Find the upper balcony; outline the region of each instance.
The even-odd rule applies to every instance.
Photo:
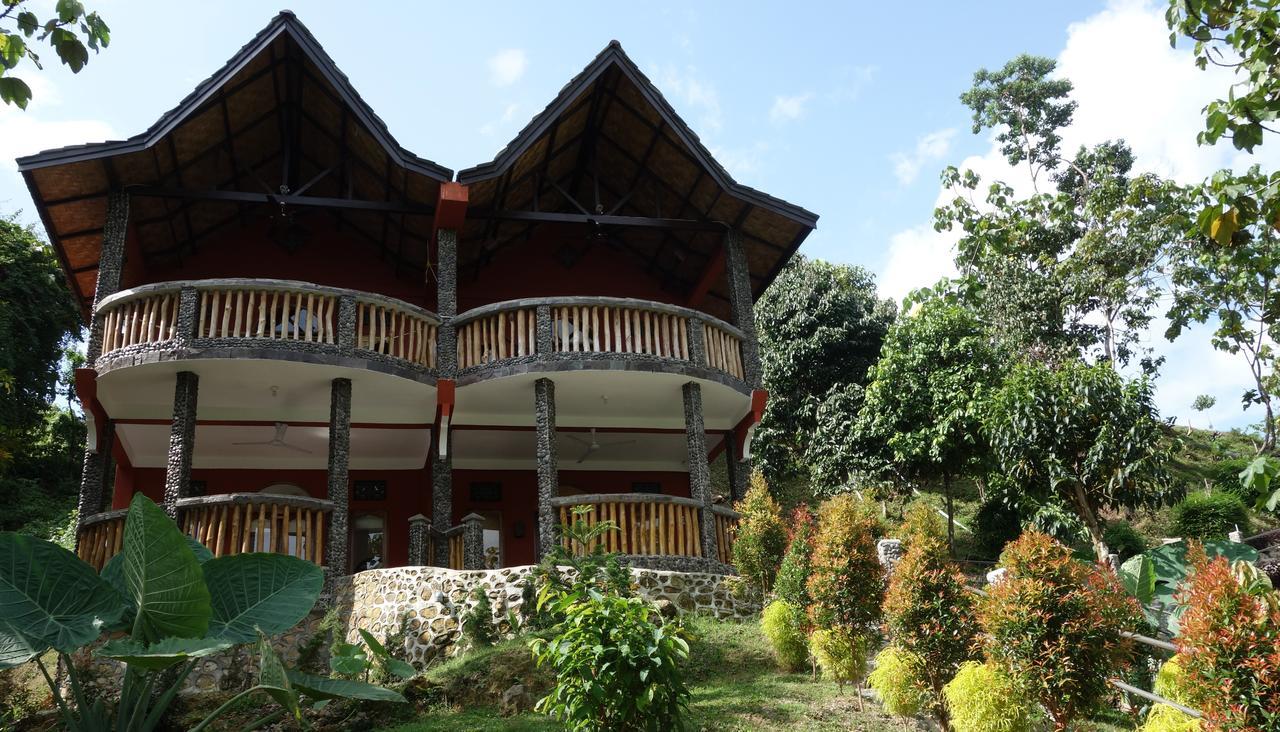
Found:
[[[645,300],[605,297],[562,297],[512,300],[479,307],[456,317],[459,381],[462,386],[490,378],[535,372],[588,370],[637,371],[672,373],[715,381],[745,393],[750,391],[744,379],[742,344],[746,337],[739,329],[715,317],[688,308]]]
[[[375,294],[294,281],[265,279],[215,279],[156,283],[125,290],[103,299],[95,314],[104,321],[101,354],[95,366],[101,374],[126,366],[194,358],[249,358],[307,362],[368,369],[433,384],[436,372],[438,316],[426,310],[396,299]]]

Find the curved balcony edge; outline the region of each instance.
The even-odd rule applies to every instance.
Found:
[[[752,387],[744,381],[721,371],[687,361],[657,358],[639,354],[587,353],[583,354],[553,353],[506,359],[463,369],[458,374],[457,383],[460,388],[496,379],[535,373],[561,373],[581,371],[606,371],[674,374],[716,383],[732,389],[744,395],[750,395]]]
[[[451,322],[455,325],[460,326],[478,318],[501,312],[545,306],[583,307],[615,307],[646,310],[690,318],[710,323],[740,339],[745,339],[746,335],[735,326],[712,315],[688,307],[634,298],[625,298],[602,296],[568,296],[564,297],[547,297],[523,298],[491,303],[468,310],[454,317]]]

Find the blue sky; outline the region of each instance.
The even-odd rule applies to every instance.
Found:
[[[819,227],[803,248],[808,255],[864,266],[878,274],[886,293],[897,297],[948,272],[950,238],[931,231],[931,211],[939,199],[938,172],[946,164],[962,164],[1017,183],[1019,173],[1004,168],[987,137],[970,134],[968,112],[957,100],[978,67],[1000,65],[1021,51],[1054,57],[1078,86],[1081,108],[1069,145],[1125,136],[1138,152],[1139,166],[1188,181],[1240,161],[1223,151],[1197,149],[1198,109],[1226,86],[1224,79],[1195,71],[1185,50],[1169,50],[1158,4],[1133,0],[1107,2],[745,3],[635,4],[614,9],[602,3],[346,3],[294,1],[291,5],[405,147],[456,170],[487,161],[611,39],[617,39],[737,179],[820,213]],[[112,29],[112,44],[77,76],[47,63],[45,74],[26,73],[37,97],[26,114],[0,108],[0,211],[30,208],[28,196],[11,164],[13,157],[48,147],[126,136],[141,131],[223,63],[280,9],[260,2],[174,3],[109,0],[86,4],[100,11]],[[1224,427],[1248,423],[1238,404],[1247,374],[1243,362],[1209,350],[1204,332],[1169,346],[1154,336],[1150,343],[1171,358],[1159,385],[1162,411],[1185,419],[1195,393],[1214,393],[1220,404],[1200,420]]]

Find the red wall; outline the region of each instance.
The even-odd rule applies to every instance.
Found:
[[[373,244],[348,233],[333,231],[332,220],[321,213],[306,218],[304,223],[311,231],[310,238],[291,252],[267,237],[267,222],[262,222],[201,241],[197,253],[185,258],[182,263],[163,266],[159,263],[149,264],[145,273],[134,276],[149,283],[174,280],[236,277],[289,279],[388,295],[434,311],[435,305],[435,287],[419,280],[420,275],[404,272],[397,276],[393,267]],[[132,287],[145,282],[126,281],[123,287]]]
[[[408,562],[408,518],[417,513],[431,515],[431,483],[429,469],[412,471],[385,471],[351,470],[351,481],[370,479],[387,480],[387,499],[383,501],[350,501],[351,514],[367,512],[386,514],[385,558],[388,566],[401,566]],[[206,481],[208,493],[256,492],[272,484],[283,483],[295,484],[317,498],[325,498],[327,494],[327,473],[323,470],[192,469],[192,479]],[[164,468],[128,468],[118,465],[113,496],[113,508],[126,508],[134,490],[140,491],[158,503],[163,500]]]
[[[456,526],[464,516],[474,511],[501,511],[504,562],[507,567],[536,563],[535,542],[537,531],[537,480],[535,471],[503,470],[460,470],[453,470],[453,521]],[[630,493],[632,481],[655,481],[660,483],[664,494],[689,497],[688,473],[678,472],[560,471],[560,486],[574,488],[584,493]],[[499,482],[502,486],[502,502],[474,502],[469,499],[471,482]],[[524,537],[515,537],[518,522],[524,524]]]
[[[478,277],[473,277],[473,271],[464,266],[459,273],[458,306],[460,313],[480,305],[519,298],[559,296],[599,296],[630,297],[674,304],[684,304],[686,298],[681,294],[664,291],[657,279],[648,274],[632,254],[603,242],[591,242],[582,256],[572,267],[565,267],[556,255],[566,241],[578,247],[584,244],[587,228],[543,224],[528,242],[517,240],[498,253],[491,263],[481,268]]]

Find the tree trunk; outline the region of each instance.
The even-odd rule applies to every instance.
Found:
[[[1085,522],[1098,562],[1107,567],[1109,551],[1104,539],[1104,530],[1101,522],[1096,512],[1090,504],[1082,487],[1079,483],[1074,483],[1072,497],[1074,503],[1079,510],[1081,519]]]
[[[943,476],[944,496],[945,494],[947,516],[949,552],[952,558],[956,557],[954,538],[954,509],[950,477],[949,473],[944,471]]]

